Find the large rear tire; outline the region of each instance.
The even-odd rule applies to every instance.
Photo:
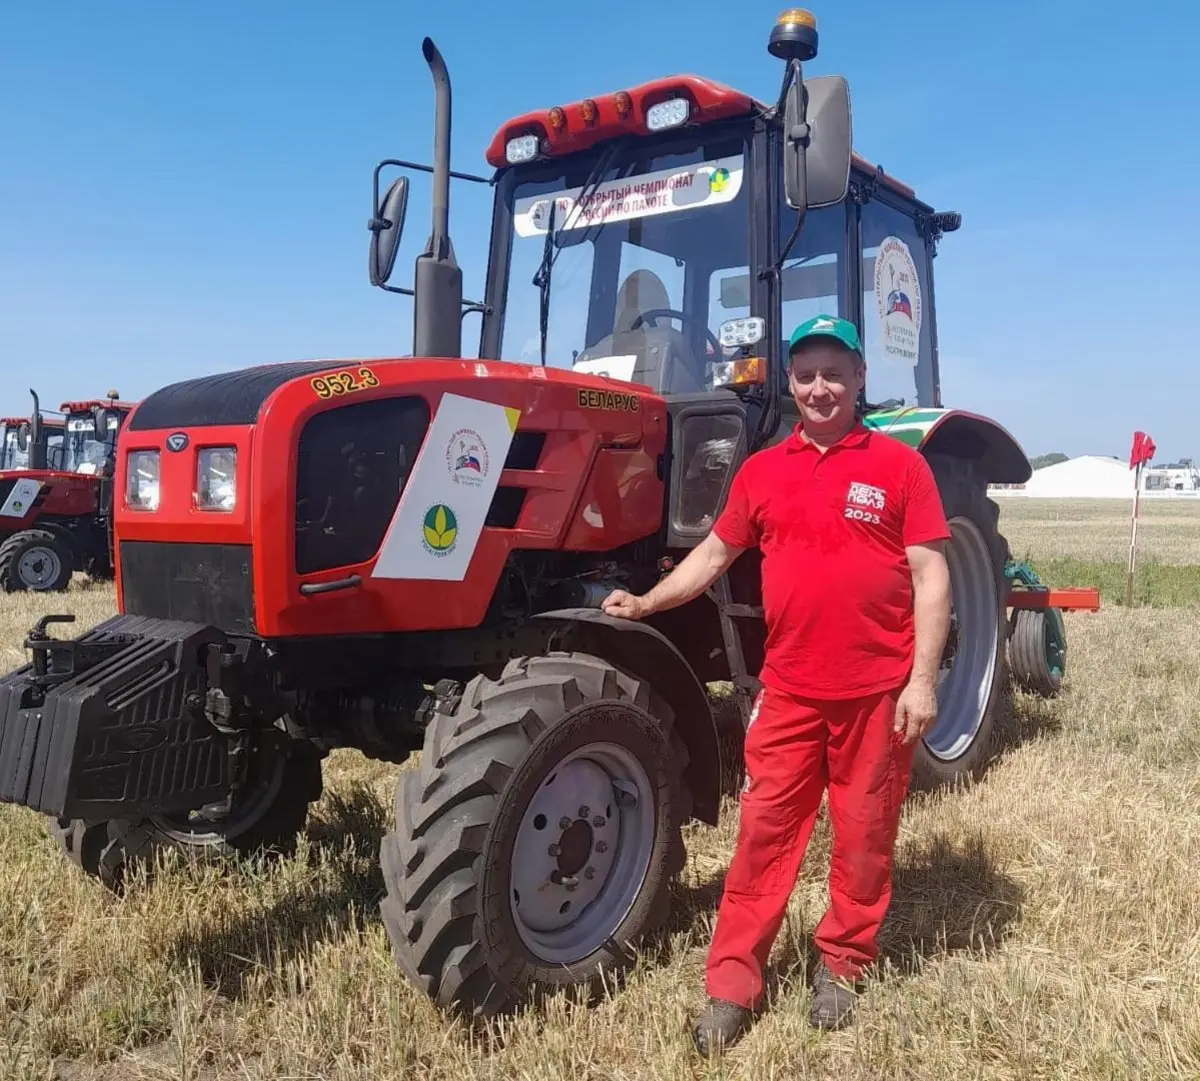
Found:
[[[680,827],[690,816],[690,799],[682,777],[688,758],[669,707],[641,681],[601,659],[575,652],[511,661],[497,682],[480,676],[469,683],[455,712],[438,715],[428,729],[419,767],[402,772],[396,792],[396,829],[383,839],[381,854],[386,891],[381,911],[401,971],[440,1007],[486,1017],[509,1009],[539,990],[576,985],[597,986],[601,977],[625,970],[633,961],[632,948],[667,919],[669,880],[683,868],[685,855]]]
[[[254,772],[228,808],[212,808],[190,814],[101,820],[49,819],[50,829],[64,855],[81,870],[96,877],[116,893],[122,891],[129,871],[137,866],[151,867],[158,849],[174,848],[205,862],[258,853],[287,854],[294,850],[296,838],[305,825],[310,804],[320,798],[323,787],[320,758],[308,743],[271,732],[255,750]]]
[[[914,789],[929,789],[952,785],[978,776],[990,758],[994,724],[1006,675],[1005,666],[1007,580],[1005,574],[1008,546],[998,527],[999,507],[986,496],[986,484],[972,461],[931,453],[929,460],[953,537],[947,546],[952,595],[952,619],[945,659],[938,679],[938,719],[915,750],[912,775]]]
[[[69,587],[74,571],[74,558],[70,548],[56,533],[43,529],[29,529],[12,535],[0,543],[0,592],[61,592]]]

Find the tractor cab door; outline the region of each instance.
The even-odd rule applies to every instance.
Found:
[[[849,197],[841,204],[808,211],[801,230],[780,271],[775,305],[780,314],[779,365],[782,372],[780,422],[770,442],[785,438],[800,420],[786,382],[787,345],[795,326],[819,314],[837,315],[857,325],[868,369],[862,409],[868,413],[882,406],[940,406],[931,274],[934,245],[930,230],[931,212],[857,164],[852,169]],[[784,245],[795,229],[796,213],[781,201],[779,231]]]

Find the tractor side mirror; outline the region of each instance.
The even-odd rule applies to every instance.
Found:
[[[400,176],[392,183],[380,205],[377,196],[372,218],[368,225],[371,232],[369,259],[369,274],[372,286],[381,286],[389,280],[392,274],[405,220],[410,182],[406,176]]]
[[[23,454],[28,450],[30,442],[30,425],[27,421],[21,423],[18,427],[16,433],[16,442],[18,450]]]
[[[788,90],[784,113],[784,187],[788,205],[797,210],[812,209],[840,203],[848,194],[852,147],[852,130],[848,83],[843,76],[831,75],[802,80],[797,76]]]

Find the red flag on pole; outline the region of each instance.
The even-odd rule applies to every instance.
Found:
[[[1157,448],[1152,439],[1145,433],[1141,431],[1134,431],[1129,466],[1132,469],[1144,463],[1152,460]]]
[[[1135,555],[1142,472],[1142,467],[1153,459],[1156,449],[1154,442],[1147,434],[1141,431],[1134,431],[1130,457],[1130,468],[1135,470],[1133,507],[1125,593],[1125,607],[1131,607],[1133,594],[1133,582],[1135,567]]]

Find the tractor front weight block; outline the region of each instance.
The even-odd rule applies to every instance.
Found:
[[[240,742],[228,725],[213,722],[211,676],[231,654],[225,635],[214,627],[196,623],[116,616],[71,641],[51,638],[45,628],[50,621],[70,621],[70,616],[42,619],[25,643],[34,660],[0,679],[0,801],[29,807],[56,818],[100,819],[186,811],[226,797],[237,782]]]

